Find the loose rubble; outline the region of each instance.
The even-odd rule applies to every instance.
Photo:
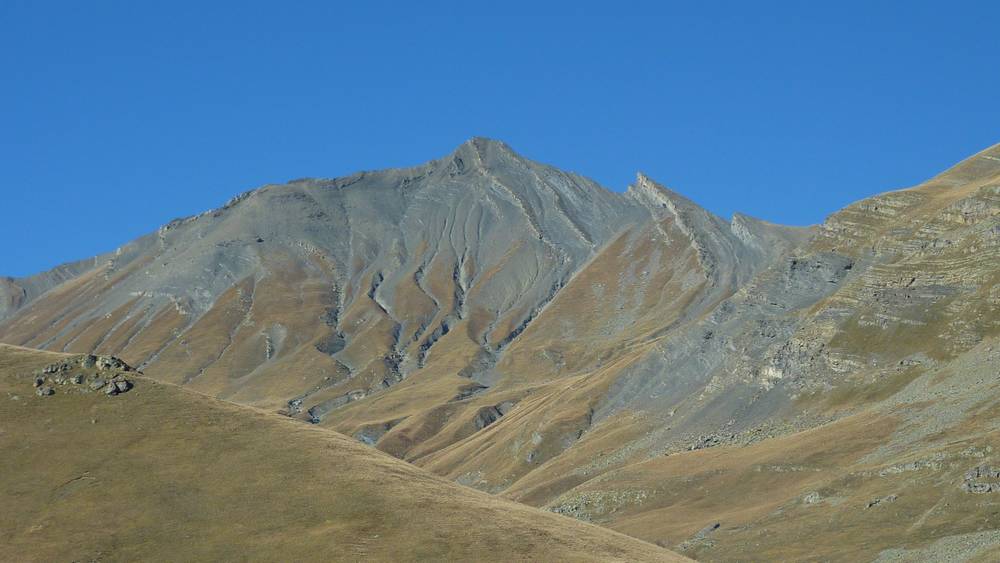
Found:
[[[964,492],[979,494],[995,492],[1000,492],[1000,469],[995,468],[988,465],[981,465],[967,471],[964,477],[964,480],[960,487]]]
[[[721,523],[716,522],[706,526],[700,530],[690,538],[677,545],[676,549],[683,552],[702,547],[711,547],[715,542],[709,538],[711,534],[720,528]]]
[[[56,386],[65,387],[67,392],[86,393],[103,390],[106,396],[112,397],[129,391],[134,387],[134,383],[126,374],[141,373],[135,371],[121,359],[111,356],[82,355],[46,366],[34,374],[32,381],[36,394],[41,397],[47,397],[56,394]]]

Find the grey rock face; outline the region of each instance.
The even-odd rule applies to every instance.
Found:
[[[352,390],[352,391],[317,404],[308,410],[309,420],[314,423],[320,423],[324,416],[335,409],[353,401],[361,400],[368,394],[363,390]]]
[[[123,371],[129,371],[129,366],[123,361],[121,359],[109,356],[102,356],[98,357],[94,357],[93,361],[99,371],[105,371],[110,370]],[[83,363],[89,363],[92,356],[86,356]]]
[[[67,326],[67,331],[108,316],[131,304],[129,319],[139,332],[156,324],[158,312],[177,311],[191,328],[240,280],[269,280],[284,274],[270,259],[279,256],[323,280],[331,296],[323,319],[329,333],[311,346],[332,358],[326,369],[362,373],[373,360],[357,338],[364,327],[346,324],[345,315],[370,301],[393,327],[394,340],[381,354],[378,378],[366,384],[370,393],[395,384],[426,364],[451,328],[473,315],[486,319],[474,335],[487,359],[514,340],[578,269],[613,236],[629,225],[650,221],[649,211],[633,198],[605,190],[588,179],[523,159],[501,142],[474,138],[445,158],[414,168],[363,173],[332,180],[303,180],[280,186],[268,186],[237,196],[221,208],[193,217],[177,220],[113,253],[102,267],[108,278],[142,267],[142,275],[124,275],[98,300],[82,304],[78,320]],[[263,363],[295,351],[279,347],[280,342],[314,338],[300,333],[264,335]],[[157,346],[141,359],[140,367],[155,366],[166,346]],[[183,375],[185,381],[198,376],[200,366]],[[441,288],[445,270],[453,287]]]
[[[107,396],[115,396],[127,392],[133,387],[131,382],[121,375],[117,375],[104,386],[104,391]]]
[[[739,214],[727,222],[640,174],[626,193],[612,193],[586,178],[527,160],[501,142],[474,138],[447,157],[413,168],[362,173],[331,180],[306,180],[267,186],[241,194],[216,210],[172,222],[102,258],[103,276],[114,282],[95,299],[78,303],[75,320],[47,337],[48,344],[65,339],[68,332],[128,310],[116,325],[133,327],[125,342],[141,342],[146,329],[156,333],[163,314],[179,314],[184,323],[165,332],[171,339],[143,348],[140,367],[180,372],[179,383],[196,383],[231,351],[240,326],[213,328],[228,333],[230,342],[204,360],[191,360],[185,332],[197,326],[237,286],[244,327],[257,324],[248,311],[262,311],[255,301],[270,298],[266,290],[253,288],[297,268],[326,288],[325,310],[302,312],[316,321],[289,330],[285,321],[260,328],[259,353],[241,348],[233,376],[261,373],[274,363],[296,353],[323,368],[323,380],[289,390],[280,400],[290,414],[306,411],[311,421],[321,422],[333,411],[382,392],[432,364],[442,342],[455,338],[455,326],[478,348],[467,363],[454,368],[471,386],[447,399],[461,400],[486,393],[508,374],[497,368],[505,353],[545,311],[568,283],[623,233],[651,233],[657,239],[656,262],[675,252],[693,255],[696,267],[676,274],[693,297],[679,323],[706,315],[722,301],[748,299],[735,294],[775,261],[803,243],[810,230],[777,226]],[[724,349],[747,328],[726,315],[673,339],[656,354],[637,364],[602,404],[595,421],[627,404],[660,412],[673,407],[656,398],[672,387],[670,402],[685,395],[680,388],[699,389],[710,375],[703,362],[723,368]],[[785,270],[789,294],[806,295],[836,273],[807,257]],[[478,429],[493,423],[504,413],[495,405],[474,416]],[[108,358],[89,356],[82,361],[101,370],[125,369]],[[663,290],[644,281],[651,272],[628,272],[646,294]],[[676,366],[677,380],[666,381],[659,375],[666,364]],[[630,325],[629,315],[622,315],[613,331]],[[707,345],[706,355],[684,351]],[[228,387],[226,394],[239,397],[239,386]],[[45,304],[27,301],[22,312]],[[9,326],[23,322],[16,314]],[[702,340],[709,331],[717,338]]]
[[[981,494],[985,493],[1000,492],[1000,469],[996,469],[988,465],[982,465],[974,468],[966,472],[963,483],[960,488],[965,492]]]
[[[891,503],[896,501],[898,497],[894,493],[888,496],[876,498],[868,502],[865,508],[869,509],[886,504]]]
[[[58,363],[50,364],[35,372],[32,382],[38,395],[47,396],[54,393],[53,385],[65,385],[67,393],[75,394],[86,393],[103,389],[109,396],[129,391],[134,385],[124,374],[132,372],[132,368],[119,358],[108,356],[81,355],[69,358]]]
[[[513,407],[515,403],[512,401],[507,401],[493,406],[483,407],[477,412],[474,418],[474,423],[477,429],[480,430],[492,424],[508,413]]]
[[[695,534],[695,538],[702,538],[706,537],[710,534],[718,529],[722,525],[718,522],[716,523],[710,524],[705,527]]]

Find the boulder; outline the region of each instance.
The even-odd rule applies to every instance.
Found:
[[[54,389],[50,386],[40,386],[36,391],[37,396],[50,396],[54,394]]]
[[[96,359],[96,368],[102,371],[114,370],[123,371],[129,371],[130,367],[123,361],[118,358],[111,356],[98,356]]]
[[[967,471],[964,477],[964,480],[960,487],[964,492],[980,494],[996,492],[1000,492],[1000,469],[987,465],[980,465]]]

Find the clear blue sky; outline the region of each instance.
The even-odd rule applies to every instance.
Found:
[[[114,248],[173,219],[218,206],[238,191],[306,176],[333,177],[361,170],[416,164],[443,155],[472,135],[502,138],[524,155],[590,176],[612,189],[624,189],[639,169],[723,216],[739,211],[777,222],[806,225],[861,197],[917,183],[967,155],[1000,141],[1000,2],[607,2],[591,7],[585,2],[105,2],[1,1],[0,6],[0,200],[0,274],[24,275]]]

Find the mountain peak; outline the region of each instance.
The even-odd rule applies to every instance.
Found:
[[[485,137],[475,136],[463,142],[449,155],[444,159],[449,165],[454,167],[459,174],[470,168],[483,168],[500,159],[520,158],[520,156],[503,141]]]
[[[705,212],[699,205],[682,195],[662,185],[640,171],[636,175],[636,181],[628,187],[626,193],[647,205],[651,204],[655,207],[668,208],[675,214],[683,210],[694,210]]]
[[[474,136],[464,141],[461,146],[466,146],[466,145],[480,148],[484,148],[488,147],[496,149],[511,151],[511,150],[508,144],[501,140],[483,136]]]

